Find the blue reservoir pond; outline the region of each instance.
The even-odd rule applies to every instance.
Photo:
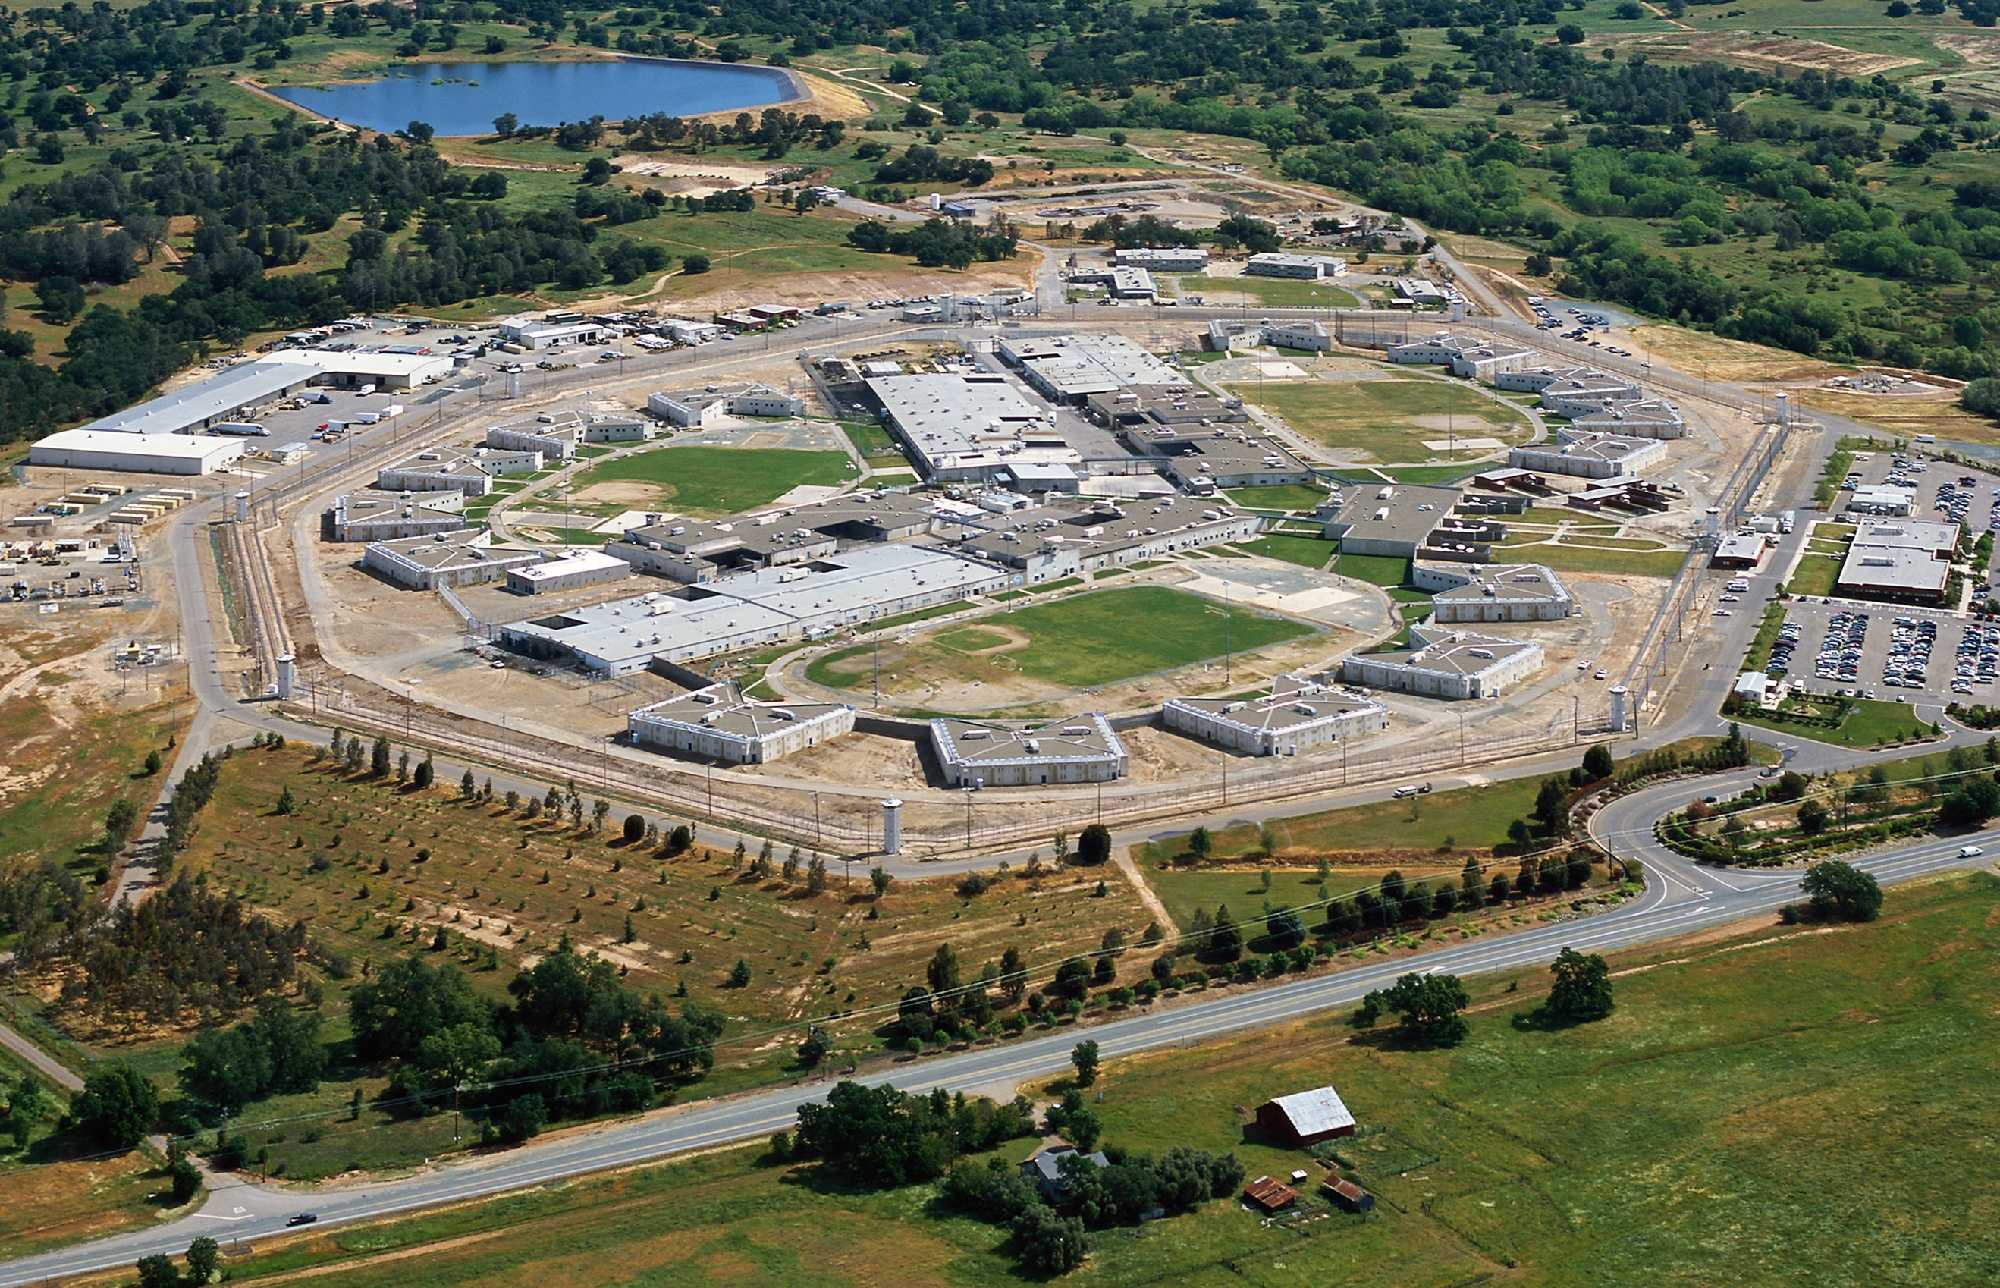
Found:
[[[679,116],[767,107],[799,97],[793,80],[782,70],[756,66],[649,59],[529,62],[434,62],[396,65],[378,79],[309,86],[271,86],[268,92],[309,110],[366,129],[392,133],[420,120],[442,136],[490,135],[495,117],[512,112],[521,126],[550,126],[599,116],[613,121],[657,113]]]

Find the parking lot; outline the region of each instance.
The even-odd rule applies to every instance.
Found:
[[[1912,702],[1922,700],[1991,704],[2000,699],[2000,625],[1961,618],[1938,610],[1896,606],[1871,606],[1848,601],[1800,601],[1788,604],[1784,628],[1773,649],[1767,673],[1813,693]]]
[[[2000,527],[2000,477],[1954,465],[1899,453],[1882,451],[1857,453],[1846,482],[1861,486],[1883,484],[1915,488],[1916,500],[1912,518],[1943,522],[1956,522],[1975,534]],[[1846,514],[1852,488],[1843,486],[1839,493],[1839,509],[1843,518],[1858,519],[1866,516]]]

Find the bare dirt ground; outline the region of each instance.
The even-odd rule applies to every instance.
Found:
[[[1810,387],[1793,394],[1800,405],[1808,409],[1829,412],[1873,424],[1897,435],[1934,434],[1942,438],[1981,443],[2000,442],[2000,425],[1985,417],[1965,411],[1957,405],[1957,391],[1940,389],[1927,392],[1878,394]]]
[[[357,543],[323,544],[318,551],[337,637],[344,648],[363,657],[377,657],[396,654],[431,641],[446,641],[457,634],[460,624],[456,614],[435,594],[406,591],[385,582],[357,567],[364,547]],[[294,625],[294,641],[302,644],[309,633]],[[275,551],[272,571],[280,573]],[[297,602],[292,595],[285,595],[288,605]],[[267,533],[267,540],[275,540],[275,534]]]
[[[1004,264],[979,264],[962,272],[891,267],[899,261],[885,260],[883,271],[847,270],[790,274],[779,278],[731,271],[727,258],[718,258],[711,272],[695,278],[673,277],[665,293],[684,306],[698,304],[721,312],[754,304],[818,304],[829,300],[854,302],[886,297],[905,298],[944,291],[965,296],[1026,287],[1031,283],[1037,261],[1029,255]]]
[[[1642,45],[1651,56],[1745,63],[1758,67],[1796,71],[1813,68],[1832,74],[1859,78],[1918,64],[1923,60],[1910,56],[1858,50],[1819,40],[1738,32],[1714,32],[1695,34],[1675,33],[1642,37],[1622,43]],[[1942,46],[1949,37],[1939,37],[1937,41]]]
[[[878,784],[884,788],[902,790],[925,784],[925,773],[919,744],[885,736],[856,732],[794,754],[773,765],[739,767],[739,772],[797,778],[809,778],[849,784]]]
[[[1655,362],[1707,378],[1729,381],[1819,381],[1844,372],[1842,367],[1752,344],[1667,325],[1649,324],[1632,328],[1632,338]]]

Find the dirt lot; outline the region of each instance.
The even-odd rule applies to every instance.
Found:
[[[1657,363],[1710,378],[1731,381],[1818,381],[1839,374],[1845,369],[1798,355],[1666,325],[1648,324],[1632,328],[1631,335],[1638,346]]]
[[[1758,68],[1797,72],[1811,67],[1833,75],[1861,78],[1921,63],[1916,57],[1850,49],[1820,40],[1730,32],[1674,34],[1643,38],[1629,43],[1642,45],[1650,56],[1744,63]]]
[[[1979,443],[2000,443],[2000,425],[1989,419],[1958,408],[1956,390],[1938,390],[1928,393],[1875,394],[1820,388],[1798,390],[1793,396],[1802,407],[1845,416],[1880,427],[1895,435],[1934,434],[1941,438]]]

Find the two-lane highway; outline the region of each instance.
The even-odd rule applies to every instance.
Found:
[[[659,1112],[399,1180],[343,1190],[289,1191],[247,1184],[219,1187],[199,1213],[156,1228],[0,1264],[0,1288],[117,1267],[154,1253],[177,1254],[198,1236],[240,1241],[281,1234],[294,1213],[314,1211],[322,1228],[475,1198],[719,1145],[754,1140],[792,1125],[799,1105],[824,1095],[828,1082],[816,1082]],[[1639,854],[1649,870],[1646,891],[1605,913],[1297,981],[1162,1006],[1087,1029],[1105,1056],[1114,1058],[1326,1013],[1349,1005],[1408,971],[1479,975],[1550,962],[1564,946],[1603,952],[1668,939],[1765,915],[1798,896],[1798,872],[1712,872],[1668,854],[1656,863],[1651,843],[1615,847],[1623,855]],[[1063,1031],[881,1070],[859,1079],[921,1091],[935,1087],[971,1091],[1052,1075],[1066,1068],[1080,1029]],[[2000,845],[2000,828],[1973,838],[1933,839],[1889,850],[1858,862],[1887,884],[1976,863],[1959,855],[1967,841]],[[1686,780],[1628,798],[1654,817],[1669,797],[1682,802],[1711,790],[1706,780]],[[1617,837],[1623,830],[1614,817],[1605,832]]]

